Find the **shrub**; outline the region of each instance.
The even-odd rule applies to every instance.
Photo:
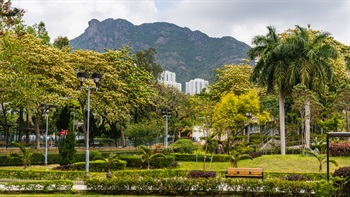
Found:
[[[333,174],[334,177],[336,177],[349,178],[350,180],[350,166],[346,166],[335,170]]]
[[[189,178],[214,178],[216,177],[216,173],[215,172],[205,171],[190,171],[187,176]]]
[[[303,181],[307,180],[305,176],[301,174],[289,174],[291,175],[287,175],[283,178],[286,180],[291,181]]]
[[[174,143],[169,146],[173,151],[173,152],[178,153],[191,153],[196,150],[197,150],[197,147],[193,144],[192,140],[188,139],[179,139]]]
[[[58,148],[59,149],[59,153],[61,157],[60,164],[61,165],[71,164],[75,162],[75,156],[77,152],[76,148],[74,147],[76,146],[75,135],[74,131],[68,131],[67,134],[60,144]],[[70,126],[72,123],[72,121],[70,121]]]
[[[64,165],[58,166],[53,168],[53,170],[64,170],[65,171],[74,170],[74,165],[72,164],[66,164],[68,165]]]
[[[120,159],[127,161],[127,167],[130,168],[147,168],[147,164],[142,162],[141,160],[141,156],[137,155],[120,155],[119,158]],[[175,158],[173,155],[168,155],[164,158],[156,158],[150,162],[152,168],[160,168],[171,167],[171,164],[174,162]]]
[[[334,188],[335,186],[338,190],[337,191],[337,196],[348,196],[348,195],[350,192],[350,166],[346,166],[335,170],[333,174],[333,175],[336,179],[334,181]]]
[[[107,164],[106,162],[101,160],[96,160],[98,161],[91,161],[89,164],[89,170],[92,172],[106,172],[107,170]],[[125,161],[120,160],[117,162],[112,162],[110,166],[111,170],[125,170],[126,168],[127,162]],[[85,168],[85,162],[76,162],[78,163],[74,163],[74,170],[84,170]]]
[[[250,153],[250,155],[252,158],[256,158],[262,156],[263,154],[263,152],[261,151],[258,151]]]
[[[329,150],[331,155],[334,156],[350,156],[350,144],[347,142],[341,142],[339,143],[331,143],[329,146]]]

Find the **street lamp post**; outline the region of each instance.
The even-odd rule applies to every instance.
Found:
[[[48,132],[48,114],[52,111],[50,110],[56,107],[54,105],[50,105],[42,104],[41,106],[43,109],[43,113],[45,114],[46,120],[45,138],[45,158],[44,165],[47,165],[48,164],[47,160],[48,152],[48,144],[47,140]]]
[[[87,88],[88,92],[87,114],[87,119],[86,138],[86,159],[85,163],[86,175],[87,178],[89,175],[89,126],[90,120],[89,122],[90,112],[90,92],[91,88],[96,90],[97,92],[98,88],[98,84],[101,78],[102,78],[102,74],[97,73],[93,73],[90,77],[90,73],[79,72],[78,74],[77,72],[77,76],[80,81],[80,89],[85,88]],[[96,86],[97,87],[90,87],[89,85],[84,87],[83,85],[83,81],[86,79],[92,79],[94,82]]]
[[[165,119],[165,135],[164,140],[165,148],[168,148],[168,120],[171,116],[172,114],[171,110],[165,109],[166,110],[162,111],[162,114]]]

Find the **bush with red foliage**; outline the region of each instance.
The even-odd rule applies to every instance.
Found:
[[[335,156],[350,156],[350,144],[347,142],[342,142],[338,143],[331,143],[329,146],[330,155]]]
[[[349,196],[350,190],[350,166],[346,166],[344,167],[340,167],[340,168],[335,170],[333,174],[333,177],[340,177],[340,179],[335,179],[333,183],[334,187],[338,189],[337,190],[334,196]]]
[[[216,173],[215,172],[205,171],[190,171],[187,176],[189,178],[214,178],[216,177]]]

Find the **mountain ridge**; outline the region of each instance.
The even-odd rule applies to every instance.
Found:
[[[145,50],[149,48],[155,48],[158,54],[156,58],[156,62],[161,65],[164,70],[168,70],[176,73],[178,82],[183,84],[188,81],[195,78],[202,78],[209,81],[214,81],[213,71],[217,68],[221,68],[224,64],[239,64],[243,58],[247,58],[246,54],[250,46],[229,36],[225,36],[220,38],[213,38],[197,30],[193,31],[187,27],[180,27],[175,24],[164,22],[144,23],[139,25],[135,25],[124,19],[115,19],[109,18],[102,21],[96,19],[92,19],[88,22],[89,26],[81,35],[71,40],[70,43],[73,49],[84,49],[93,50],[98,52],[102,52],[106,49],[118,49],[125,45],[131,47],[134,52],[141,50]]]

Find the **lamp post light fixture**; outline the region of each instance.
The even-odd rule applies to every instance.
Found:
[[[86,159],[85,163],[86,177],[90,176],[89,175],[89,135],[90,113],[90,90],[93,89],[98,90],[98,84],[102,77],[102,74],[97,73],[93,73],[90,77],[90,73],[79,72],[78,74],[77,72],[77,77],[80,81],[80,88],[82,91],[82,88],[87,88],[88,92],[87,114],[87,118],[86,135]],[[96,87],[84,86],[83,87],[83,83],[85,79],[92,79],[94,82]]]
[[[165,135],[164,140],[165,148],[168,148],[168,120],[171,116],[172,114],[171,110],[166,109],[162,111],[162,114],[165,119]]]
[[[43,110],[44,115],[45,113],[46,121],[45,138],[45,159],[44,164],[45,166],[49,163],[47,161],[48,151],[48,144],[47,140],[48,134],[48,115],[54,107],[55,108],[57,107],[53,105],[40,104]]]

